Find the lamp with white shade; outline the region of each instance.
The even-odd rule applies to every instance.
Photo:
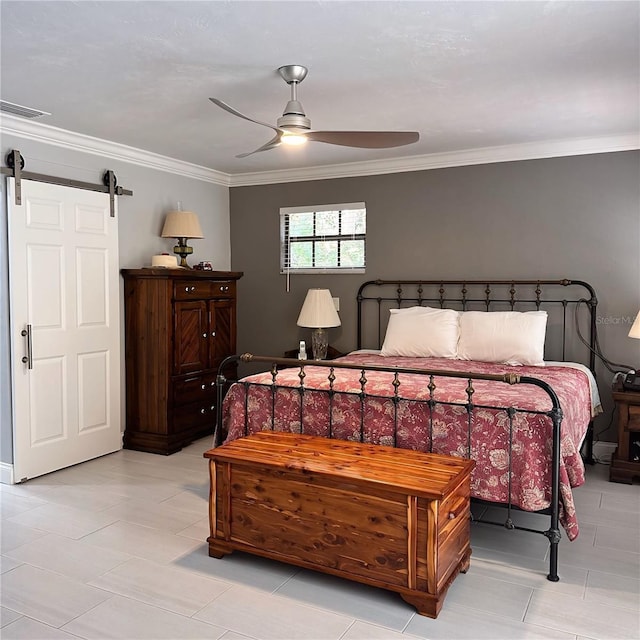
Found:
[[[312,352],[314,360],[322,360],[326,358],[328,345],[328,328],[340,326],[341,322],[337,312],[329,289],[321,289],[317,288],[308,291],[296,324],[301,327],[313,328],[312,337]]]
[[[635,369],[628,372],[623,379],[623,388],[627,391],[640,392],[640,366]],[[640,313],[639,311],[629,332],[628,336],[632,338],[640,339]]]
[[[634,338],[640,339],[640,311],[639,311],[631,328],[628,334],[629,337]]]
[[[193,248],[187,245],[187,240],[192,238],[199,239],[204,238],[197,214],[190,211],[182,211],[178,202],[178,210],[170,211],[166,216],[161,235],[164,238],[176,238],[178,243],[173,250],[181,259],[179,266],[185,268],[190,268],[185,258],[193,253]]]

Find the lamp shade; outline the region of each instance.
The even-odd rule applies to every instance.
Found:
[[[204,238],[197,214],[190,211],[179,211],[175,210],[168,213],[166,217],[161,235],[164,238]]]
[[[336,327],[341,325],[340,319],[334,305],[330,290],[326,289],[309,289],[304,302],[297,321],[297,325],[301,327],[316,328],[321,328]]]
[[[640,312],[639,312],[636,317],[634,322],[628,334],[629,337],[640,339]]]

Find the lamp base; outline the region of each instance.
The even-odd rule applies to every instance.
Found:
[[[315,328],[312,333],[312,348],[313,358],[316,360],[322,360],[326,359],[328,344],[328,331],[323,328]]]
[[[191,268],[187,263],[186,258],[189,254],[190,256],[193,252],[193,248],[186,244],[188,238],[178,238],[178,245],[174,246],[173,250],[180,258],[180,262],[179,267],[186,268]]]

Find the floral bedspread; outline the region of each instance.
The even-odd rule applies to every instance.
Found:
[[[494,502],[511,503],[525,510],[536,511],[549,507],[551,494],[552,422],[547,415],[516,412],[511,419],[505,409],[476,407],[471,418],[463,404],[467,402],[467,379],[435,376],[434,398],[438,403],[432,408],[424,401],[429,399],[429,375],[399,374],[398,403],[387,399],[394,394],[394,373],[365,371],[367,398],[360,400],[362,370],[334,369],[333,394],[315,391],[330,389],[329,368],[306,365],[301,395],[300,368],[283,369],[277,373],[277,390],[273,393],[271,373],[256,374],[243,379],[252,385],[237,383],[230,388],[223,405],[223,429],[228,432],[227,441],[262,430],[301,432],[309,434],[374,443],[471,458],[476,461],[471,487],[472,496]],[[488,374],[514,373],[535,377],[550,384],[558,396],[562,410],[560,480],[560,519],[571,541],[578,536],[579,529],[571,489],[585,483],[584,468],[579,450],[592,415],[589,379],[583,371],[562,366],[526,367],[433,358],[385,357],[367,354],[352,354],[336,361],[368,366],[373,365]],[[502,382],[473,380],[472,404],[547,412],[552,406],[549,396],[541,388],[528,384],[510,385]],[[397,412],[397,430],[394,438],[394,418]]]

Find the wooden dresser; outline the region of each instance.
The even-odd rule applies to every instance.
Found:
[[[264,431],[225,444],[204,454],[210,461],[211,489],[209,555],[219,558],[235,550],[248,552],[395,591],[425,616],[437,617],[448,588],[459,572],[468,570],[470,559],[470,474],[474,466],[473,461],[453,457],[290,433]]]
[[[640,442],[640,391],[630,391],[623,389],[621,385],[614,388],[613,395],[618,411],[618,427],[617,448],[612,458],[610,468],[610,481],[632,484],[635,477],[640,479],[640,461],[633,452],[632,442]]]
[[[123,447],[161,454],[172,454],[199,437],[213,433],[215,424],[216,392],[215,383],[217,368],[223,359],[236,352],[236,284],[242,272],[201,271],[178,269],[123,269],[125,310],[126,416]],[[235,371],[230,371],[228,377],[235,378]]]

